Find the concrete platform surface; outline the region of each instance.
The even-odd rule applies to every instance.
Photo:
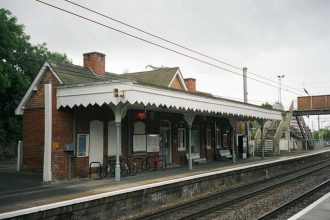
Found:
[[[187,167],[172,168],[165,171],[151,171],[139,173],[135,176],[130,176],[122,178],[120,182],[115,182],[113,177],[99,180],[79,179],[80,180],[64,181],[45,184],[41,182],[41,176],[37,174],[25,173],[20,173],[13,171],[0,171],[0,220],[3,214],[17,210],[30,209],[34,207],[39,207],[43,206],[52,207],[52,204],[67,203],[72,202],[76,203],[93,198],[114,195],[130,191],[146,188],[183,181],[194,178],[210,175],[213,173],[226,172],[230,170],[237,170],[248,167],[252,167],[260,164],[271,163],[291,159],[297,157],[303,157],[310,154],[317,154],[326,151],[330,151],[330,147],[318,150],[310,151],[295,151],[283,154],[280,156],[262,159],[259,157],[250,158],[242,160],[237,160],[235,164],[230,160],[224,161],[218,161],[211,163],[198,165],[194,165],[192,170],[188,170]]]
[[[304,220],[330,220],[330,192],[329,192],[318,200],[313,203],[295,215],[289,218],[289,220],[297,220],[295,219]]]

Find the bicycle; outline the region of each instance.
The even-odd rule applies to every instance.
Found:
[[[108,156],[106,159],[106,161],[104,165],[103,163],[102,170],[103,168],[102,176],[107,177],[105,176],[109,176],[114,177],[115,176],[116,158],[113,156]],[[127,176],[127,165],[123,162],[123,158],[121,156],[120,161],[120,173],[123,177]]]
[[[126,161],[126,162],[121,161],[120,166],[121,168],[121,172],[122,176],[127,176],[128,173],[131,177],[132,176],[136,175],[137,171],[137,167],[136,163],[132,162],[132,158],[130,157],[128,157]]]
[[[160,170],[165,171],[167,168],[166,162],[166,158],[164,156],[158,155],[153,155],[155,156],[147,157],[146,164],[146,166],[147,170],[151,169],[152,167],[153,171]]]
[[[114,157],[108,157],[110,156],[106,157],[106,161],[102,168],[103,168],[103,176],[105,177],[109,175],[110,176],[115,176],[115,167],[116,161]]]

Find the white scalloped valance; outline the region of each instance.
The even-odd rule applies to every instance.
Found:
[[[144,86],[127,82],[127,83],[112,82],[114,83],[109,83],[86,85],[80,85],[72,87],[59,87],[57,90],[57,108],[64,107],[84,106],[93,105],[113,104],[124,103],[134,104],[153,105],[157,107],[164,107],[186,111],[201,112],[219,114],[226,114],[241,117],[257,118],[261,119],[280,120],[282,119],[281,112],[276,110],[269,110],[257,106],[235,101],[219,98],[172,90],[155,87]],[[113,90],[118,88],[119,94],[123,94],[123,97],[114,97]]]

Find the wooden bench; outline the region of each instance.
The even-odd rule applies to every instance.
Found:
[[[225,159],[229,159],[233,157],[232,156],[230,152],[230,150],[226,149],[220,149],[219,152],[220,157]]]
[[[194,164],[204,163],[208,163],[207,162],[206,158],[201,158],[199,153],[191,153],[191,157]],[[189,154],[186,154],[187,160],[189,159]]]

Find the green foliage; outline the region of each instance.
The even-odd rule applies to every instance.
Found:
[[[46,60],[51,59],[58,62],[71,63],[65,54],[56,53],[48,51],[45,43],[35,46],[31,45],[29,41],[30,37],[24,33],[24,25],[17,24],[17,20],[7,9],[0,9],[0,91],[0,160],[2,159],[3,153],[8,151],[8,149],[14,149],[18,140],[22,139],[22,122],[21,117],[15,116],[14,112],[19,103],[41,66]]]
[[[266,102],[266,103],[261,104],[261,107],[268,109],[273,109],[272,105],[270,103]]]
[[[314,139],[319,139],[322,135],[323,139],[330,139],[330,130],[325,128],[323,129],[318,130],[320,131],[315,131],[314,134]]]

